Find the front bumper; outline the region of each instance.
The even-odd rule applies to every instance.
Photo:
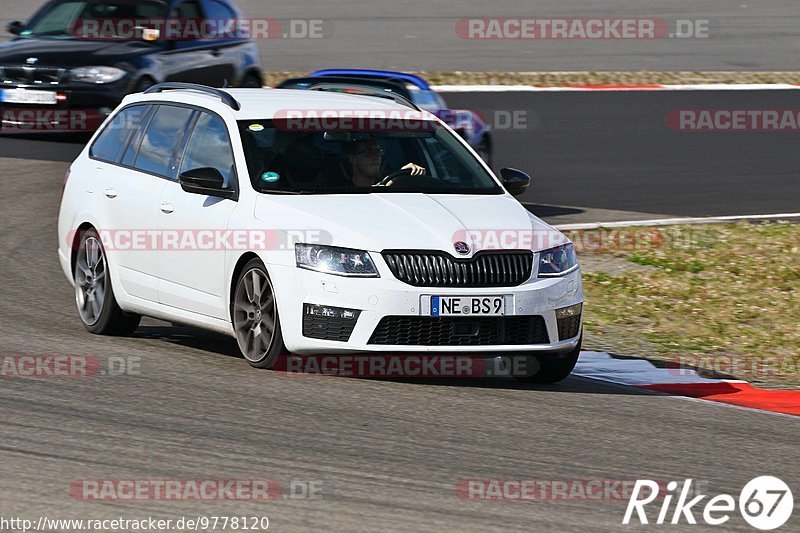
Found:
[[[408,353],[431,352],[451,353],[456,352],[484,353],[488,356],[516,352],[561,353],[572,349],[579,343],[582,315],[570,330],[577,332],[574,337],[560,340],[559,325],[555,315],[556,309],[582,303],[583,293],[579,269],[561,278],[533,279],[516,287],[494,288],[424,288],[414,287],[395,279],[386,265],[379,265],[380,278],[350,278],[320,273],[293,267],[273,264],[268,266],[276,295],[284,342],[289,351],[298,354],[329,354],[363,352],[403,352]],[[546,341],[532,344],[500,344],[459,346],[450,344],[440,345],[375,344],[373,335],[384,317],[428,317],[425,298],[432,296],[510,296],[513,302],[513,317],[542,317],[546,331]],[[335,307],[358,311],[358,317],[347,341],[310,338],[303,333],[303,320],[306,304]],[[451,320],[480,321],[477,317],[459,317]]]
[[[96,131],[109,114],[117,107],[129,90],[127,78],[114,83],[91,85],[87,84],[59,85],[25,84],[0,84],[0,90],[22,89],[52,92],[58,94],[58,102],[54,104],[25,104],[0,102],[0,132],[5,134],[22,133],[75,133]]]

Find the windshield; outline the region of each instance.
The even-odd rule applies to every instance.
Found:
[[[429,90],[422,90],[414,88],[409,91],[412,101],[418,106],[423,109],[434,113],[447,107],[444,101],[437,93]]]
[[[253,187],[259,192],[281,194],[405,193],[478,194],[500,194],[504,192],[478,160],[457,138],[438,123],[431,121],[419,122],[426,127],[395,131],[345,131],[333,129],[314,131],[289,131],[272,120],[250,120],[238,122]]]
[[[145,19],[159,19],[165,16],[166,4],[160,0],[113,0],[109,1],[89,0],[63,0],[49,3],[35,15],[20,35],[26,37],[97,39],[122,39],[126,36],[118,31],[119,21],[141,21]],[[94,31],[84,31],[88,28]]]

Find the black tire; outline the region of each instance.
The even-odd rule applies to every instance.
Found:
[[[264,369],[271,369],[285,348],[284,347],[274,290],[264,264],[258,259],[252,259],[244,266],[237,281],[231,305],[231,319],[238,345],[242,354],[252,367]],[[270,334],[269,340],[264,336],[265,332]]]
[[[82,232],[73,264],[73,273],[75,284],[76,303],[81,320],[86,330],[94,334],[102,335],[127,336],[133,333],[138,327],[141,319],[140,315],[125,312],[117,305],[108,268],[108,260],[97,232],[92,228]]]
[[[254,73],[248,73],[242,78],[240,85],[241,88],[263,88],[263,81],[260,76]]]
[[[483,161],[492,169],[492,153],[491,144],[489,140],[484,136],[481,140],[476,149],[476,151]]]
[[[566,379],[570,374],[574,368],[578,360],[580,354],[582,341],[582,336],[575,348],[563,356],[533,356],[533,358],[538,364],[538,371],[531,375],[515,376],[515,379],[523,383],[546,384],[555,383]]]
[[[151,78],[145,77],[138,81],[134,89],[133,93],[141,93],[156,84]]]

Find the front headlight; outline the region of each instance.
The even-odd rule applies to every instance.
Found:
[[[561,246],[543,251],[539,253],[539,277],[555,277],[564,275],[578,268],[578,263],[576,254],[572,243]]]
[[[72,80],[78,82],[98,84],[111,83],[121,79],[127,74],[124,70],[113,67],[96,66],[90,67],[81,67],[72,69],[70,72]]]
[[[341,276],[362,277],[379,277],[377,270],[368,252],[352,249],[317,245],[301,244],[295,244],[297,267]]]

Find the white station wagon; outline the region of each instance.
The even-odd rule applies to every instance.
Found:
[[[74,285],[79,315],[88,332],[126,336],[136,331],[142,315],[208,329],[235,337],[246,360],[257,368],[272,368],[281,354],[435,353],[522,357],[536,364],[520,380],[552,383],[570,375],[581,347],[583,289],[574,246],[560,233],[531,214],[513,197],[526,191],[531,179],[518,169],[503,169],[499,180],[469,146],[440,120],[394,94],[322,85],[307,91],[260,89],[214,89],[198,85],[167,83],[125,98],[76,159],[66,176],[59,218],[59,257],[64,273]]]

